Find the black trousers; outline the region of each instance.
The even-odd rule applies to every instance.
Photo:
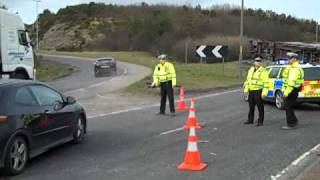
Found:
[[[298,96],[299,92],[301,89],[301,87],[297,88],[294,88],[293,90],[288,96],[285,100],[285,104],[286,114],[287,125],[291,127],[296,126],[298,124],[298,120],[296,116],[295,115],[294,108],[296,100]]]
[[[172,81],[167,81],[169,82],[160,83],[161,93],[161,98],[160,113],[165,113],[166,106],[166,102],[167,96],[168,96],[170,108],[170,112],[173,113],[175,112],[174,99],[174,94],[172,85]]]
[[[248,101],[249,103],[249,107],[248,122],[253,123],[254,121],[255,104],[256,105],[257,105],[259,113],[258,123],[261,124],[263,124],[264,118],[264,106],[261,95],[262,95],[262,90],[252,90],[254,91],[249,91],[249,97]]]

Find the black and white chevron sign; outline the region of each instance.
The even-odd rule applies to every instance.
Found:
[[[227,56],[228,52],[228,46],[218,45],[213,46],[211,45],[199,45],[201,46],[197,46],[196,53],[198,57],[205,58],[225,58]]]

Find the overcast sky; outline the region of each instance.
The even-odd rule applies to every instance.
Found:
[[[289,14],[296,17],[301,18],[308,19],[312,19],[320,21],[320,0],[245,0],[245,6],[248,8],[252,8],[256,9],[261,8],[265,10],[272,10],[278,13],[282,13]],[[203,7],[209,7],[213,5],[220,4],[231,4],[240,6],[241,0],[177,0],[172,3],[172,0],[42,0],[39,4],[39,12],[41,12],[45,9],[49,9],[54,12],[68,5],[73,5],[83,3],[88,3],[92,1],[97,2],[102,2],[116,4],[130,4],[139,3],[143,1],[149,4],[153,4],[162,3],[180,5],[186,4],[191,5],[195,5],[199,4]],[[0,4],[4,4],[8,7],[11,12],[18,12],[22,18],[25,23],[29,24],[34,22],[36,18],[36,3],[32,0],[0,0]]]

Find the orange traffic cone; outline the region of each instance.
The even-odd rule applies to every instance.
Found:
[[[199,151],[197,146],[197,142],[198,138],[197,139],[195,127],[191,127],[190,130],[188,141],[188,147],[186,153],[185,152],[184,162],[177,167],[179,170],[183,170],[200,171],[206,168],[207,166],[208,165],[202,162],[201,161],[201,155]]]
[[[184,126],[185,131],[186,130],[189,130],[190,127],[195,127],[197,129],[201,129],[201,127],[198,122],[195,114],[196,110],[194,103],[195,105],[195,98],[192,98],[191,103],[190,111],[189,112],[189,116],[187,122]]]
[[[187,105],[185,101],[184,100],[185,95],[184,94],[184,89],[182,86],[180,89],[180,99],[178,103],[178,105],[176,109],[179,111],[183,111],[187,110]]]

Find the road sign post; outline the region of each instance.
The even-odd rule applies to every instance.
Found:
[[[201,69],[202,71],[201,67],[203,62],[203,58],[201,56],[200,59],[199,71],[200,77],[201,75]]]
[[[226,59],[222,58],[222,66],[223,66],[222,70],[223,78],[225,77],[225,60]]]

